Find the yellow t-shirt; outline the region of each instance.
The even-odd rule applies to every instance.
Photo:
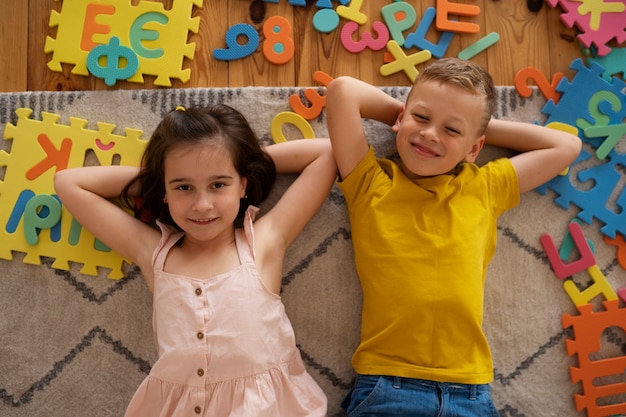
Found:
[[[385,159],[377,160],[371,148],[368,154],[348,177],[339,183],[347,202],[351,224],[355,261],[363,292],[361,340],[352,361],[355,372],[362,374],[375,374],[472,384],[489,383],[493,378],[493,367],[490,349],[482,328],[485,271],[495,251],[498,215],[518,204],[520,197],[516,171],[508,159],[500,159],[481,166],[464,163],[456,175],[443,175],[416,180],[407,179],[397,164]]]

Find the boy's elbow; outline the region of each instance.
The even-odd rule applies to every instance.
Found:
[[[327,95],[332,101],[332,96],[340,95],[346,93],[344,92],[350,91],[351,86],[358,81],[350,76],[340,76],[335,78],[328,84],[327,89]]]
[[[567,155],[568,165],[574,161],[579,155],[581,151],[582,147],[582,142],[578,136],[571,134],[567,134],[567,138],[564,142],[564,154]]]

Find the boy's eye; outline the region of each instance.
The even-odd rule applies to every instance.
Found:
[[[451,133],[454,134],[458,134],[456,135],[460,134],[460,131],[457,129],[450,127],[445,128]]]

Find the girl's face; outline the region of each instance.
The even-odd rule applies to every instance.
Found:
[[[396,143],[399,154],[403,162],[403,169],[408,178],[416,178],[444,174],[452,171],[460,161],[474,162],[484,142],[484,137],[479,134],[485,103],[481,96],[474,95],[462,88],[433,81],[425,81],[415,86],[393,130],[397,132]]]
[[[186,234],[186,238],[207,242],[220,237],[231,239],[234,229],[233,223],[240,209],[240,199],[244,197],[247,181],[238,174],[227,151],[217,146],[202,144],[187,146],[180,146],[169,151],[165,159],[165,186],[166,194],[164,200],[168,205],[171,216],[176,223]]]

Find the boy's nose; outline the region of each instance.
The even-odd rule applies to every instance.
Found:
[[[432,141],[438,141],[438,136],[433,126],[429,126],[421,129],[420,134],[423,137],[427,140]]]

